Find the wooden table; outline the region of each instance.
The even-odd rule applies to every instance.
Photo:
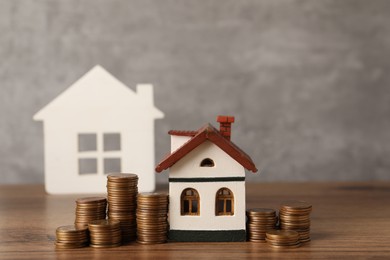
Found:
[[[155,259],[216,258],[221,259],[258,258],[262,257],[273,258],[326,258],[357,257],[361,258],[374,257],[390,257],[390,183],[273,183],[247,184],[247,208],[256,207],[271,207],[277,209],[281,201],[288,199],[301,199],[310,202],[313,206],[311,230],[312,241],[298,249],[273,249],[266,244],[249,242],[233,243],[169,243],[157,245],[142,245],[135,243],[115,248],[103,249],[86,248],[67,250],[56,250],[54,244],[56,227],[67,224],[71,224],[74,220],[75,199],[82,196],[78,195],[66,196],[46,195],[42,186],[0,186],[0,259],[115,259],[128,258]],[[167,188],[161,186],[159,190]]]

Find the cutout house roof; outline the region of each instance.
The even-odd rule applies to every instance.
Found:
[[[155,118],[163,118],[164,114],[153,105],[153,86],[146,84],[138,84],[136,93],[118,80],[101,66],[97,65],[83,76],[34,115],[34,120],[44,120],[48,117],[53,116],[57,116],[57,111],[74,111],[83,110],[86,108],[94,108],[107,107],[120,109],[122,107],[148,107],[148,115]]]
[[[157,172],[161,172],[166,169],[170,167],[201,144],[206,141],[210,141],[216,145],[244,167],[248,170],[254,172],[258,171],[255,165],[250,157],[243,151],[232,142],[226,138],[215,128],[211,124],[207,124],[196,131],[180,131],[172,130],[168,133],[172,135],[187,136],[193,137],[190,139],[175,151],[170,154],[157,165],[156,170]]]

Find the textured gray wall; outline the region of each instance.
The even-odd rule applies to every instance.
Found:
[[[342,180],[390,180],[390,1],[313,1],[235,0],[193,1],[73,0],[47,1],[0,0],[0,155],[1,183],[43,182],[43,145],[42,124],[32,121],[33,114],[45,105],[96,64],[100,64],[126,84],[134,89],[136,83],[147,82],[155,84],[156,105],[166,113],[166,119],[157,122],[156,133],[157,161],[169,150],[168,129],[196,129],[208,121],[214,123],[217,114],[232,114],[237,117],[233,129],[233,140],[252,157],[262,172],[256,175],[249,174],[249,180],[269,181]],[[159,175],[159,181],[166,181],[167,173]]]

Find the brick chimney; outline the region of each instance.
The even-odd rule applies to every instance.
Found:
[[[218,116],[216,121],[220,123],[220,130],[219,130],[222,135],[223,136],[228,140],[230,141],[231,135],[231,124],[234,123],[235,118],[232,116]]]

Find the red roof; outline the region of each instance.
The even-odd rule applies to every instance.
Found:
[[[192,137],[196,135],[199,132],[195,131],[185,131],[175,130],[171,130],[167,133],[170,135],[183,136],[192,136]]]
[[[205,141],[208,140],[212,142],[228,154],[239,163],[248,170],[254,172],[258,171],[255,165],[250,157],[243,151],[233,143],[221,135],[219,131],[210,124],[206,124],[205,126],[201,128],[197,131],[178,131],[172,130],[168,133],[172,135],[187,136],[192,136],[192,138],[190,139],[175,151],[173,152],[160,162],[156,167],[156,172],[161,172],[174,165],[178,161],[186,155]]]

